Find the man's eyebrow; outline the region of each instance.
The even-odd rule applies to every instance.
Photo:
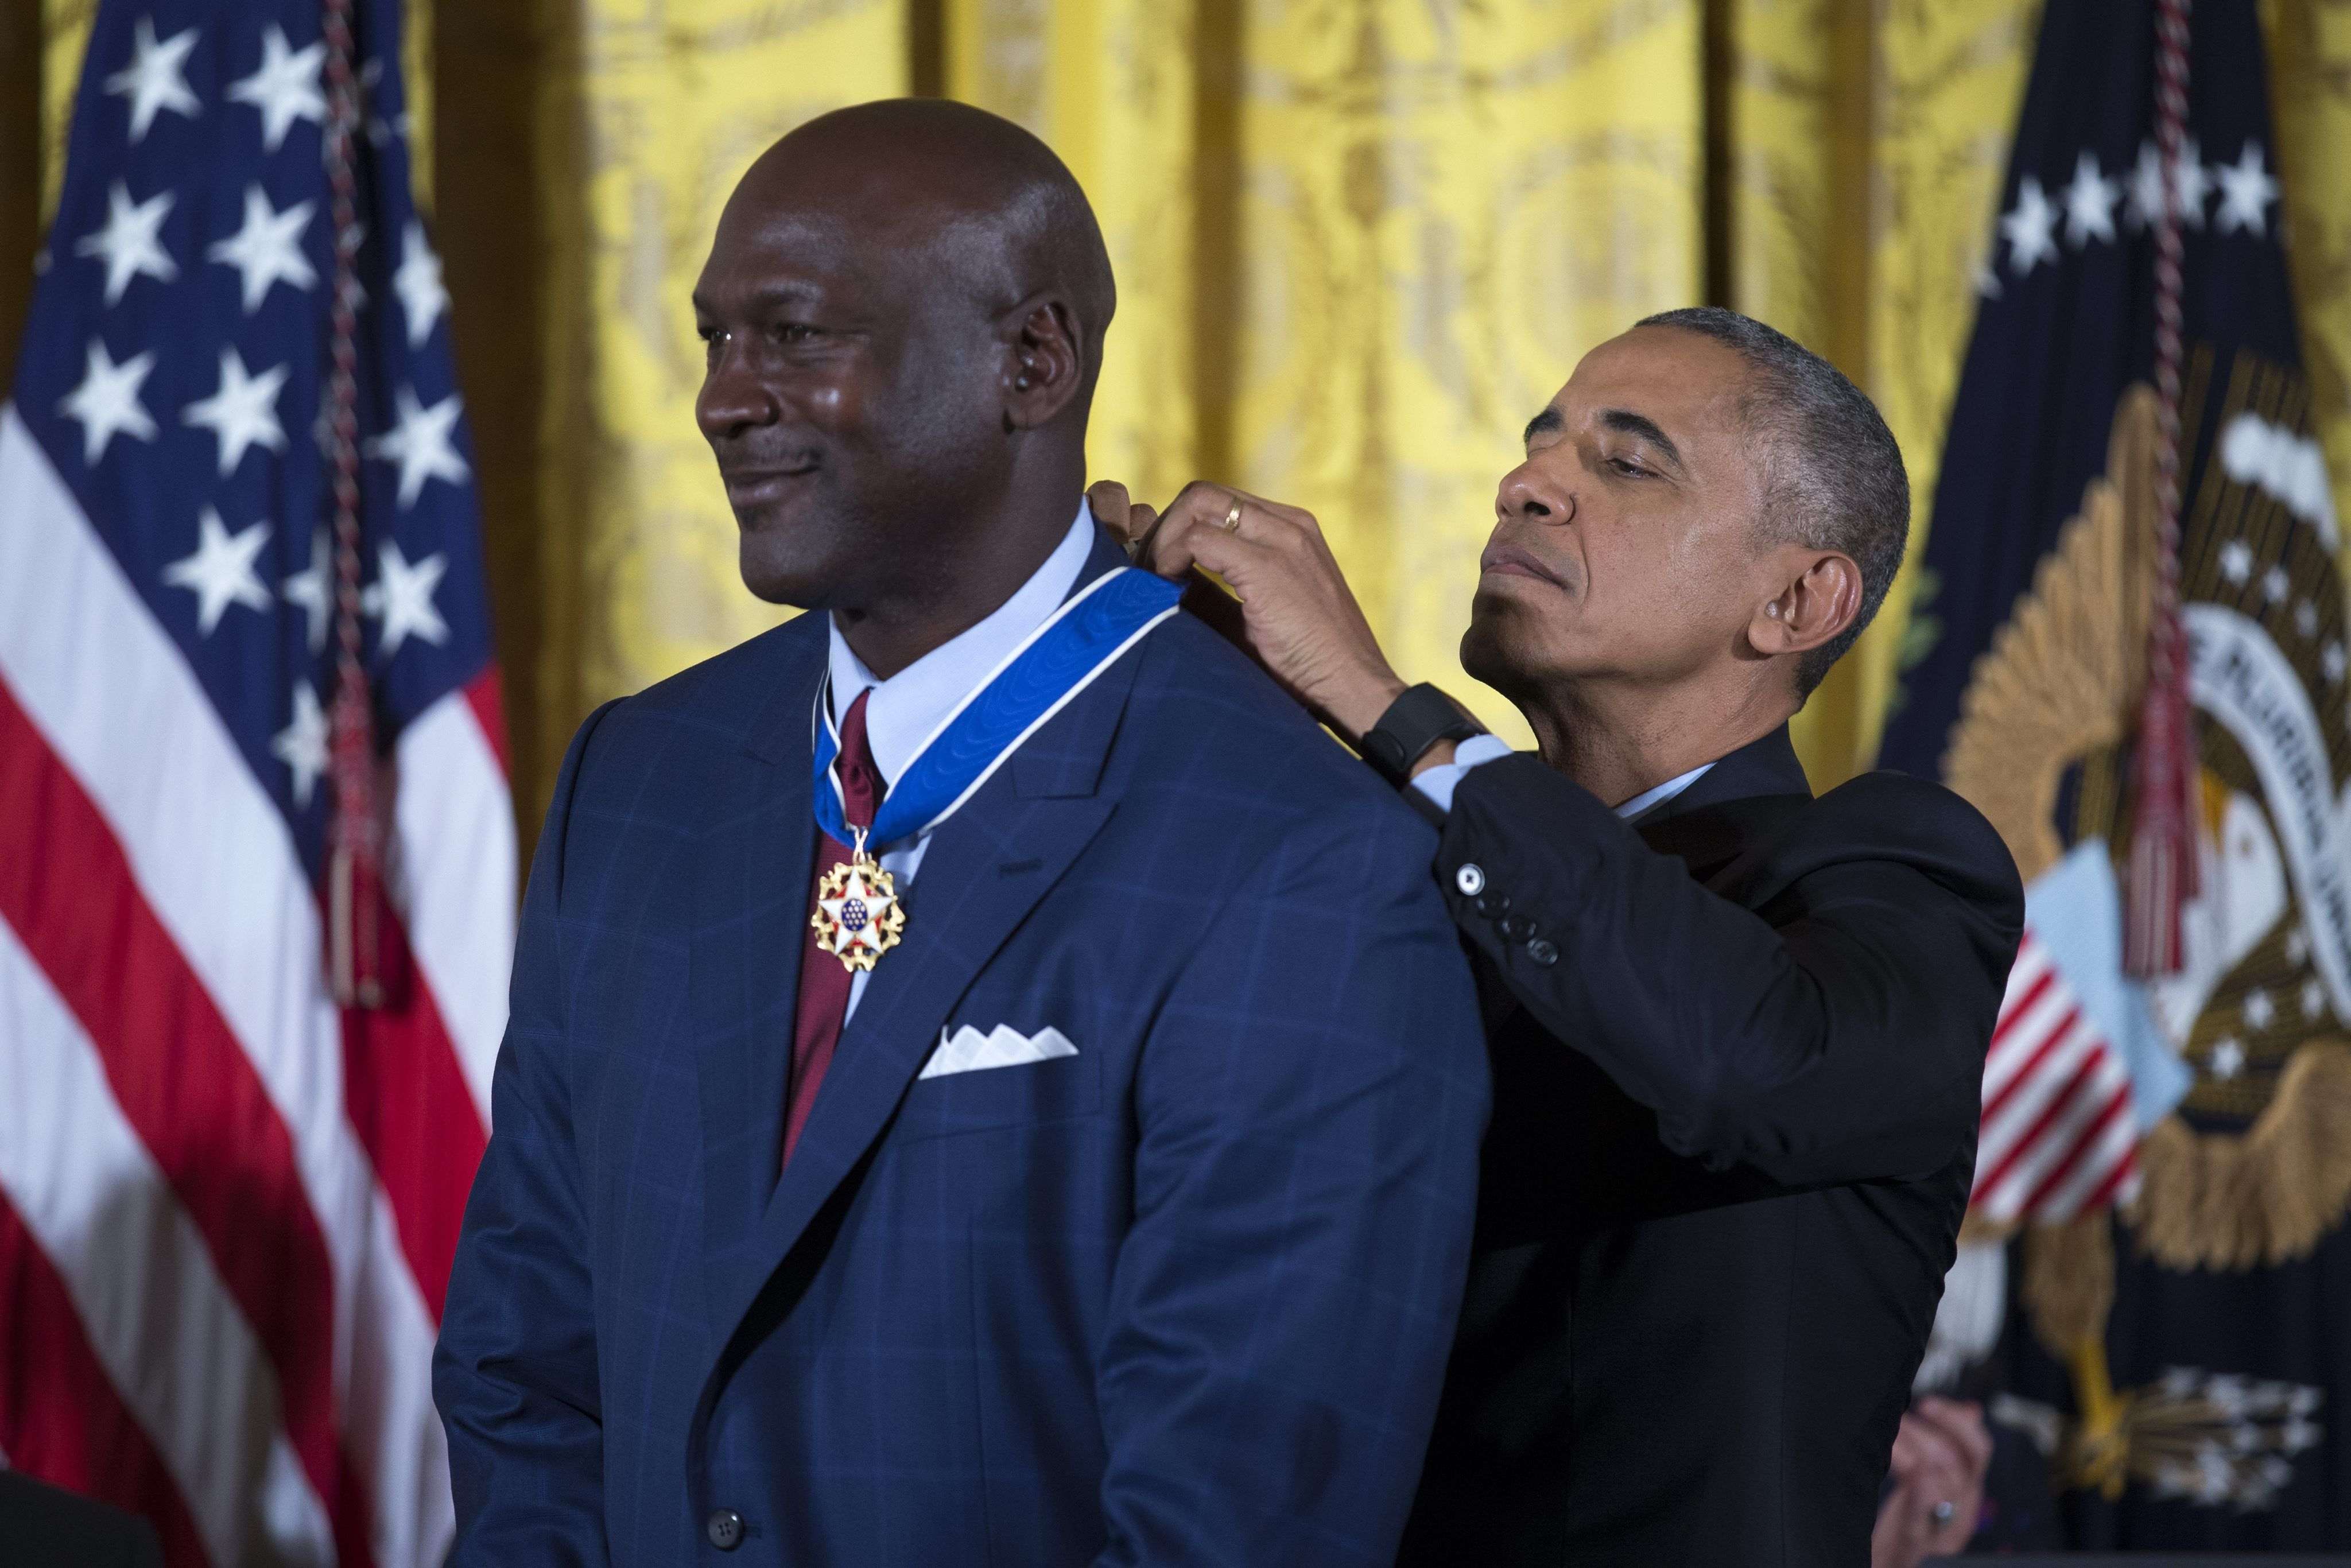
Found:
[[[1530,444],[1537,435],[1557,432],[1564,428],[1563,417],[1557,408],[1547,406],[1528,423],[1522,434],[1522,444]]]
[[[788,302],[816,300],[821,298],[821,290],[807,283],[785,280],[760,286],[747,297],[745,303],[755,310],[772,308]],[[695,312],[703,315],[716,314],[716,308],[707,296],[697,288],[691,296],[690,302]]]
[[[1677,446],[1656,423],[1646,416],[1628,410],[1612,408],[1600,412],[1600,423],[1611,430],[1642,440],[1656,448],[1661,456],[1677,469],[1685,466]]]

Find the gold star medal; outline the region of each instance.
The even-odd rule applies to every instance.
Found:
[[[866,852],[867,831],[856,829],[852,861],[825,873],[819,880],[816,909],[810,921],[821,945],[851,971],[872,971],[879,956],[900,942],[906,917],[896,895],[893,877]]]

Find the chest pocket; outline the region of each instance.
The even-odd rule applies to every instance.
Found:
[[[897,1120],[899,1138],[918,1139],[1006,1127],[1045,1124],[1092,1116],[1102,1103],[1101,1053],[1080,1045],[1074,1053],[1011,1061],[1002,1065],[973,1065],[917,1079],[910,1087]],[[934,1061],[942,1065],[971,1055],[956,1051],[958,1029],[951,1028]]]

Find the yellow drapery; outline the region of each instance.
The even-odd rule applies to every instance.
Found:
[[[685,298],[725,193],[766,141],[822,108],[907,90],[951,92],[1027,122],[1061,151],[1101,211],[1122,287],[1092,437],[1092,468],[1159,497],[1191,476],[1225,479],[1317,510],[1406,674],[1462,685],[1454,656],[1496,479],[1514,457],[1517,430],[1587,348],[1646,311],[1710,298],[1761,316],[1829,355],[1876,396],[1912,465],[1920,538],[2031,40],[2038,0],[418,0],[412,74],[430,107],[438,216],[478,458],[523,815],[533,826],[563,742],[587,707],[739,640],[774,619],[736,580],[732,524],[690,416],[700,362]],[[2351,516],[2351,164],[2329,152],[2351,142],[2351,10],[2327,0],[2270,0],[2278,134],[2306,351],[2344,513]],[[1798,719],[1799,744],[1817,786],[1867,763],[1909,631],[1907,573],[1877,626]],[[34,243],[24,172],[51,163],[93,0],[47,0],[44,145],[0,120],[0,275]],[[1469,693],[1489,719],[1523,735],[1492,693]]]

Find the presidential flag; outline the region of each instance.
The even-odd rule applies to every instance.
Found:
[[[471,473],[437,259],[412,198],[394,0],[103,0],[89,39],[59,200],[0,439],[0,1451],[14,1467],[147,1515],[174,1563],[437,1563],[453,1531],[444,1440],[430,1402],[429,1362],[465,1197],[483,1146],[511,950],[517,862]]]
[[[2261,35],[2251,0],[2049,0],[1980,289],[1981,300],[1941,464],[1921,587],[1919,659],[1887,728],[1884,761],[1949,782],[1998,826],[2028,882],[2028,937],[1993,1051],[1971,1228],[1987,1237],[2017,1232],[2019,1288],[1995,1414],[2047,1453],[2072,1546],[2273,1550],[2351,1546],[2351,1448],[2341,1429],[2351,1388],[2351,746],[2338,527],[2295,332]]]

